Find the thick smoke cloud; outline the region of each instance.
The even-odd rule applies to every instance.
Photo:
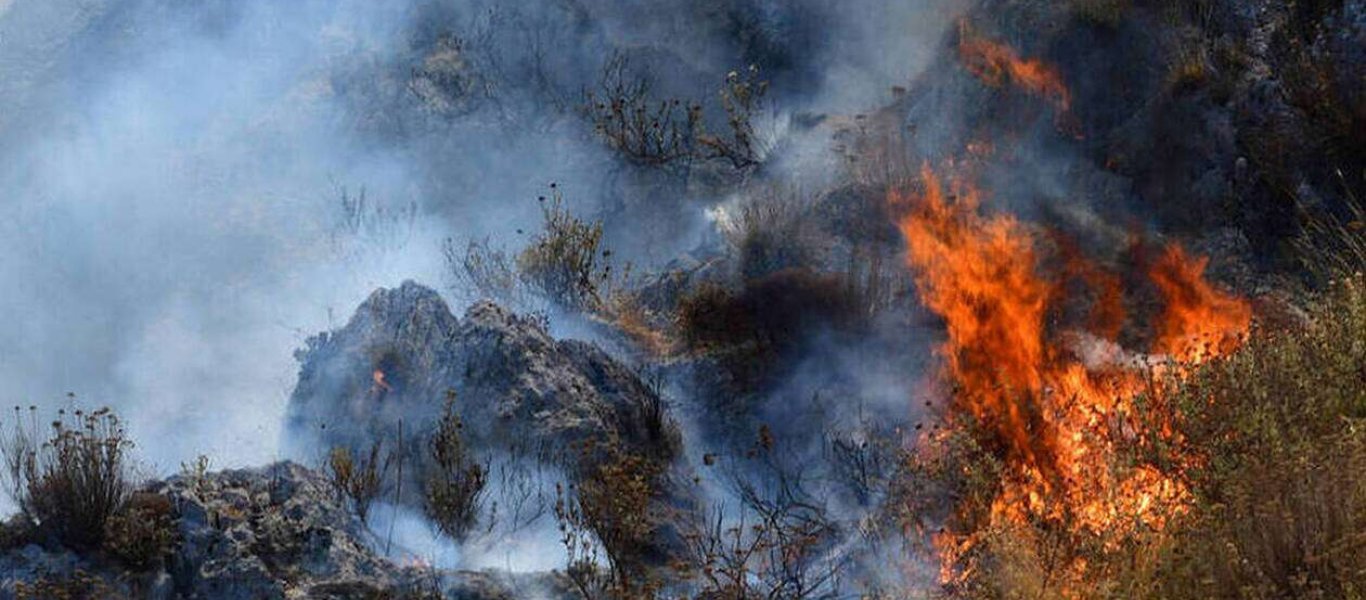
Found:
[[[628,49],[646,65],[674,65],[660,76],[661,88],[707,98],[726,71],[749,62],[765,65],[781,103],[793,110],[846,110],[874,106],[923,65],[956,3],[865,0],[850,3],[551,1],[530,3],[307,0],[292,2],[205,0],[6,0],[0,6],[0,273],[0,396],[8,403],[53,409],[71,402],[112,405],[122,413],[151,468],[163,472],[199,453],[209,454],[217,466],[257,464],[278,458],[283,410],[297,368],[290,354],[309,334],[338,325],[371,289],[409,279],[445,284],[439,244],[446,237],[518,244],[517,230],[536,223],[536,197],[551,180],[563,183],[575,209],[593,216],[609,204],[621,172],[572,112],[612,50]],[[438,114],[411,90],[409,78],[444,32],[461,36],[478,91],[467,110]],[[368,207],[348,219],[339,198],[357,198],[363,187]],[[697,228],[706,227],[701,206],[687,206]],[[697,241],[681,233],[678,248]]]

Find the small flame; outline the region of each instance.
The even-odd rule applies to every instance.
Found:
[[[964,25],[960,25],[959,55],[965,67],[976,77],[991,87],[1001,87],[1008,83],[1021,87],[1030,93],[1046,98],[1059,110],[1065,112],[1070,110],[1072,100],[1070,91],[1056,68],[1038,59],[1022,59],[1014,49],[1006,45],[976,36]]]
[[[374,385],[373,390],[377,392],[382,391],[390,391],[390,386],[386,380],[386,373],[381,369],[375,369],[372,374],[372,378]]]

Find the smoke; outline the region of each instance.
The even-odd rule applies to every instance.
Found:
[[[337,327],[374,288],[412,279],[440,286],[448,281],[440,249],[442,240],[480,240],[516,248],[540,219],[535,198],[557,181],[577,214],[606,219],[610,245],[620,259],[648,269],[715,238],[703,213],[725,195],[670,188],[628,173],[593,137],[575,109],[613,51],[628,51],[636,66],[653,74],[659,93],[710,102],[728,71],[755,63],[772,82],[774,175],[825,182],[835,167],[825,133],[787,126],[795,114],[863,110],[881,105],[923,66],[962,1],[859,0],[845,3],[718,0],[703,2],[596,0],[508,4],[482,1],[258,0],[0,0],[0,256],[0,400],[53,412],[64,405],[112,406],[123,416],[148,471],[162,475],[203,453],[215,468],[256,465],[281,458],[285,407],[298,370],[292,354],[310,334]],[[431,561],[481,567],[548,568],[554,518],[544,515],[497,552],[477,548],[468,556],[425,531],[418,517],[380,507],[378,524]],[[902,393],[880,373],[856,369],[848,349],[832,349],[836,367],[881,398]],[[804,380],[783,393],[806,396]],[[430,58],[452,48],[444,63]],[[644,211],[620,210],[645,201]]]

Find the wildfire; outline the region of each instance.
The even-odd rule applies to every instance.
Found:
[[[938,349],[951,396],[946,425],[951,429],[970,421],[986,433],[978,436],[1003,462],[1003,481],[988,506],[959,507],[950,526],[934,539],[948,581],[971,571],[967,553],[979,542],[973,534],[994,526],[1040,524],[1118,541],[1141,528],[1159,529],[1182,510],[1189,493],[1180,479],[1147,465],[1121,467],[1116,449],[1159,441],[1176,442],[1172,428],[1138,413],[1133,400],[1146,386],[1155,361],[1132,361],[1116,339],[1125,319],[1120,277],[1063,248],[1063,261],[1044,261],[1052,248],[1038,230],[1006,214],[982,215],[980,191],[964,181],[945,183],[928,166],[922,171],[923,193],[908,195],[893,193],[891,201],[910,210],[898,223],[907,243],[906,260],[914,274],[922,304],[943,318],[948,336]],[[1148,275],[1165,301],[1150,350],[1182,363],[1198,362],[1233,349],[1249,327],[1251,313],[1248,303],[1215,290],[1202,277],[1206,260],[1188,256],[1179,246],[1170,245],[1152,265]],[[1064,292],[1078,283],[1089,291],[1089,315],[1069,331],[1058,331],[1056,319],[1076,298]],[[1195,458],[1175,456],[1177,465]]]
[[[960,27],[959,56],[965,67],[980,80],[993,87],[1000,87],[1008,83],[1018,86],[1033,94],[1044,97],[1062,111],[1070,111],[1071,93],[1054,67],[1038,59],[1022,59],[1014,49],[1008,46],[976,36],[965,25]]]

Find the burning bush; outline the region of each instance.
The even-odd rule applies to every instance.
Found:
[[[1366,299],[1366,279],[1358,276],[1341,281],[1314,309],[1309,328],[1258,336],[1246,348],[1197,372],[1174,392],[1172,405],[1181,411],[1181,434],[1207,459],[1189,473],[1195,500],[1188,527],[1170,541],[1154,595],[1172,598],[1277,597],[1350,597],[1360,593],[1366,558],[1359,545],[1366,536],[1366,481],[1360,475],[1366,467],[1366,432],[1359,426],[1366,413]]]
[[[127,453],[133,444],[126,434],[117,416],[107,407],[88,414],[78,409],[70,418],[61,410],[58,419],[52,423],[50,437],[45,441],[39,441],[35,416],[31,414],[26,425],[17,406],[13,428],[0,450],[4,458],[10,494],[24,515],[36,523],[42,533],[51,535],[65,545],[78,549],[98,548],[103,541],[108,521],[124,507],[132,488],[131,471]]]
[[[1167,396],[1157,392],[1140,398],[1141,391],[1162,391],[1172,384],[1153,376],[1177,380],[1190,369],[1238,347],[1250,323],[1248,303],[1214,288],[1203,279],[1204,261],[1171,244],[1149,265],[1147,274],[1163,300],[1149,348],[1155,358],[1137,358],[1120,347],[1113,327],[1096,327],[1109,319],[1093,314],[1086,324],[1056,323],[1064,281],[1078,277],[1091,284],[1106,281],[1085,275],[1099,266],[1077,271],[1076,260],[1065,261],[1061,273],[1043,259],[1048,250],[1031,227],[1005,214],[980,214],[981,193],[962,180],[947,186],[927,167],[923,193],[892,202],[912,207],[901,223],[907,242],[907,256],[923,304],[944,319],[948,337],[939,350],[945,361],[943,376],[949,401],[947,429],[929,432],[921,438],[921,458],[932,471],[952,447],[978,448],[961,468],[942,472],[953,478],[971,479],[974,473],[990,473],[980,487],[958,482],[955,506],[943,529],[932,536],[944,568],[943,581],[959,591],[1035,589],[1040,593],[1089,589],[1095,574],[1124,565],[1152,565],[1151,560],[1126,563],[1124,550],[1145,545],[1187,510],[1191,491],[1182,472],[1197,460],[1176,431]],[[1107,302],[1097,302],[1091,312],[1113,313]]]

